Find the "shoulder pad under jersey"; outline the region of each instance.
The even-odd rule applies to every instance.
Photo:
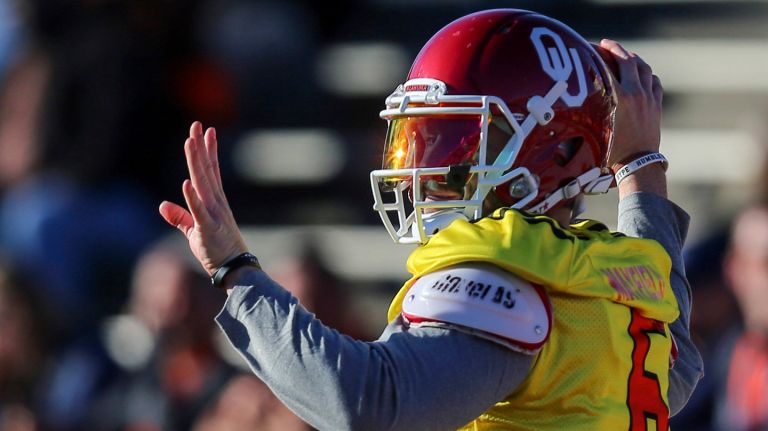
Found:
[[[448,326],[486,338],[520,352],[527,353],[536,353],[548,338],[551,328],[551,308],[548,298],[542,288],[493,265],[474,263],[450,267],[425,275],[412,284],[402,303],[403,317],[414,326]]]

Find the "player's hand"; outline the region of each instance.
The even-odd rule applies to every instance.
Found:
[[[171,225],[178,228],[188,239],[190,248],[209,275],[229,259],[247,251],[243,238],[234,218],[224,193],[221,180],[217,151],[216,129],[210,128],[204,134],[201,122],[194,122],[190,129],[190,136],[186,141],[184,147],[190,178],[184,181],[182,188],[188,210],[181,206],[167,201],[162,202],[159,208],[160,214]]]
[[[627,163],[636,154],[646,152],[658,152],[660,144],[663,89],[659,78],[653,74],[651,67],[636,54],[628,51],[614,40],[605,39],[600,42],[598,51],[604,56],[610,55],[606,62],[616,62],[617,81],[616,92],[618,100],[614,130],[614,144],[608,157],[608,166],[613,167],[622,162]]]

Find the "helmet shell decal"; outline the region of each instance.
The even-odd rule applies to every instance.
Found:
[[[587,95],[587,87],[583,70],[578,53],[574,48],[566,49],[561,37],[553,31],[545,27],[536,27],[531,34],[531,38],[539,56],[544,71],[555,81],[568,81],[571,74],[575,69],[577,76],[578,88],[579,92],[575,95],[572,95],[567,92],[561,95],[561,99],[570,107],[581,106]],[[544,42],[545,37],[553,41],[555,45],[554,47],[545,47]]]

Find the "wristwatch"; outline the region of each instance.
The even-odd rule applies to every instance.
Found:
[[[248,252],[245,252],[227,261],[216,270],[212,275],[211,280],[213,287],[220,289],[224,287],[222,283],[227,274],[243,266],[250,266],[261,270],[261,267],[256,256]]]

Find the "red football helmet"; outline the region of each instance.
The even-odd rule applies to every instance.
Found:
[[[605,193],[614,181],[606,162],[611,146],[616,102],[611,75],[602,59],[589,43],[571,29],[556,20],[528,11],[509,9],[499,9],[475,13],[456,20],[442,29],[428,41],[416,58],[406,81],[386,99],[386,109],[379,114],[389,123],[384,153],[383,169],[370,173],[375,204],[390,235],[399,243],[426,242],[429,236],[456,218],[477,219],[484,216],[484,208],[506,206],[542,213],[572,200],[581,193]],[[399,228],[387,216],[390,211],[398,212]],[[384,202],[383,193],[394,192],[394,201]]]

